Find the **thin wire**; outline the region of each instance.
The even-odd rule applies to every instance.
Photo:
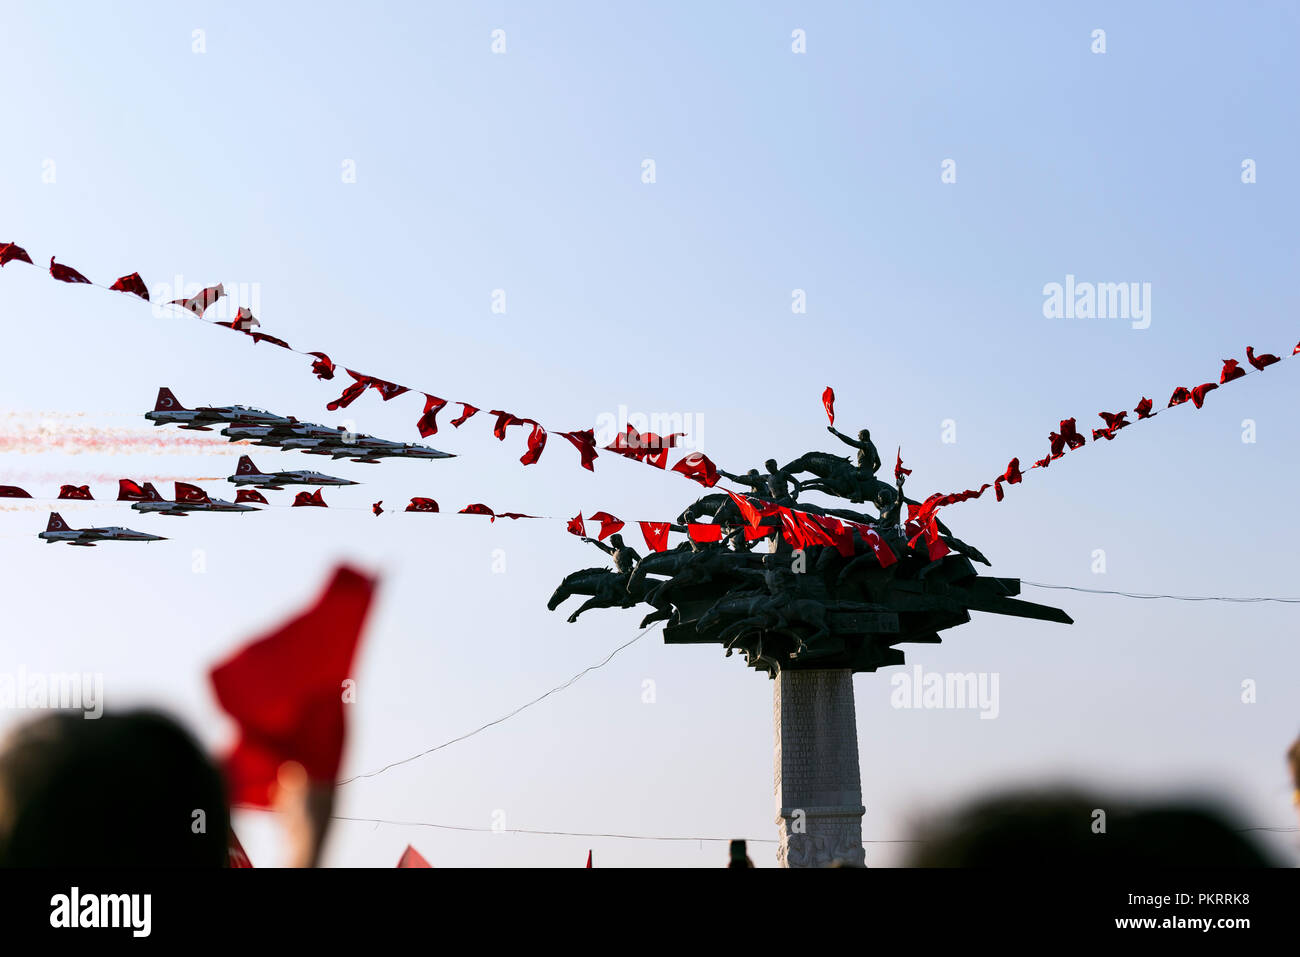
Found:
[[[474,730],[413,755],[386,765],[376,770],[356,775],[338,782],[338,787],[360,779],[374,777],[393,768],[410,762],[472,737],[511,718],[555,693],[565,690],[587,674],[604,666],[622,651],[645,636],[661,624],[657,622],[644,629],[630,640],[614,649],[600,663],[589,666],[563,683],[551,689],[534,699],[520,706],[509,713],[491,721]]]
[[[1262,597],[1200,596],[1136,593],[1112,590],[1093,589],[1064,585],[1056,585],[1022,580],[1022,584],[1045,589],[1064,590],[1094,594],[1109,595],[1145,600],[1166,599],[1170,600],[1200,602],[1209,601],[1236,603],[1255,603],[1268,602],[1300,604],[1300,598]]]

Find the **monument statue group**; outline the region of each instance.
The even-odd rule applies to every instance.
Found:
[[[1073,621],[1062,610],[1018,599],[1020,580],[979,575],[974,565],[990,562],[936,519],[937,534],[946,547],[934,550],[903,518],[903,506],[921,504],[904,495],[905,470],[896,467],[894,485],[877,478],[882,460],[866,429],[853,438],[829,427],[830,434],[856,450],[856,461],[829,452],[809,452],[780,467],[774,458],[744,474],[719,473],[745,490],[741,498],[722,492],[704,495],[685,509],[671,528],[680,531],[705,520],[719,527],[716,541],[687,540],[672,548],[642,556],[616,533],[606,542],[584,538],[611,556],[613,567],[584,568],[565,577],[547,604],[553,610],[572,595],[588,596],[568,621],[593,608],[649,606],[641,627],[665,620],[665,644],[717,643],[776,680],[775,701],[777,815],[781,839],[778,860],[787,867],[862,864],[861,795],[851,675],[904,662],[899,643],[940,643],[938,632],[970,621],[971,610],[1068,624]],[[831,516],[845,532],[834,545],[801,545],[783,530],[782,507],[812,516]],[[875,512],[797,501],[811,490]],[[883,562],[876,556],[882,540],[897,560]],[[749,502],[755,509],[745,516],[737,501]]]

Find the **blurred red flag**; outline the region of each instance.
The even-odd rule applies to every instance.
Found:
[[[252,863],[232,829],[228,829],[228,867],[234,869],[253,869]]]
[[[408,512],[439,512],[439,507],[437,502],[431,498],[425,497],[413,497],[405,510]]]
[[[397,868],[431,868],[431,866],[423,856],[411,846],[409,844],[398,861]]]
[[[352,673],[352,664],[377,582],[348,566],[340,566],[317,601],[279,628],[254,641],[211,671],[210,678],[218,701],[239,726],[239,740],[225,763],[231,804],[247,803],[262,807],[272,806],[277,773],[284,762],[298,762],[311,782],[334,785],[342,757],[346,726],[341,688]]]
[[[586,864],[586,867],[588,869],[592,868],[592,852],[590,849],[589,851]]]
[[[205,288],[191,298],[172,300],[166,304],[177,305],[190,311],[201,318],[206,308],[225,295],[224,287],[220,283],[215,286]]]
[[[243,503],[252,502],[264,504],[269,504],[268,501],[262,493],[254,489],[243,488],[237,491],[235,500],[236,504]]]
[[[299,491],[296,495],[291,507],[329,507],[323,500],[321,488],[313,492]]]
[[[88,485],[78,486],[65,484],[61,486],[58,499],[67,499],[92,500],[93,498]]]
[[[533,422],[533,428],[527,441],[527,450],[520,460],[524,466],[535,464],[539,459],[545,447],[548,433],[540,424]]]
[[[567,525],[567,529],[570,533],[580,537],[586,537],[586,532],[583,517],[580,511],[576,516],[568,521]]]
[[[834,425],[835,415],[834,408],[835,396],[833,387],[827,386],[822,396],[822,399],[830,424]]]

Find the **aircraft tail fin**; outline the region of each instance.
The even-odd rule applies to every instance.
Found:
[[[236,475],[261,474],[259,470],[248,455],[242,455],[239,460],[236,471]]]
[[[178,411],[185,410],[185,408],[174,395],[168,387],[161,387],[159,390],[154,411]]]
[[[46,530],[47,532],[56,531],[64,531],[71,529],[62,518],[60,514],[56,512],[52,512],[49,518]]]

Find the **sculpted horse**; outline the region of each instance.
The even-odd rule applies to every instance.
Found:
[[[553,611],[565,600],[574,594],[591,596],[566,620],[573,624],[583,612],[596,608],[630,608],[647,599],[645,583],[635,588],[629,588],[628,576],[604,567],[581,569],[566,576],[548,601],[547,608]],[[673,615],[671,608],[656,607],[656,611],[646,616],[641,623],[642,629],[654,621],[670,619]]]

